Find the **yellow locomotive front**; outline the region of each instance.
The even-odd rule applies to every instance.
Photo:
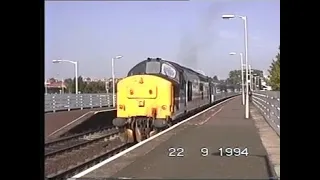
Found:
[[[113,124],[121,130],[123,140],[127,142],[141,141],[156,133],[160,129],[167,126],[168,120],[172,115],[174,102],[173,86],[171,82],[161,77],[154,75],[143,74],[139,75],[135,75],[129,76],[119,81],[117,85],[117,118],[113,119]]]

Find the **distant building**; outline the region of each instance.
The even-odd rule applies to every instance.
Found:
[[[88,83],[93,82],[100,82],[98,81],[105,82],[106,80],[106,78],[101,78],[87,77],[83,77],[83,81]]]
[[[45,89],[45,93],[48,94],[59,94],[66,93],[67,88],[64,82],[56,80],[57,79],[51,78],[44,83]]]

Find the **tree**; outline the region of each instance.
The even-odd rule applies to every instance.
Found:
[[[56,82],[58,81],[54,78],[50,78],[49,81],[50,82]]]
[[[241,70],[233,70],[229,72],[228,82],[230,82],[232,84],[240,84],[241,82]]]
[[[279,47],[279,51],[277,55],[270,65],[270,69],[268,70],[269,74],[269,78],[268,85],[270,85],[272,88],[272,90],[279,91],[280,91],[280,45]]]
[[[106,91],[105,82],[101,81],[88,82],[84,82],[82,76],[78,77],[78,90],[82,93],[105,93]],[[66,84],[67,88],[67,92],[71,93],[75,93],[75,79],[67,78],[69,79],[65,79],[64,83]]]
[[[105,82],[99,81],[95,82],[90,82],[86,84],[86,86],[83,91],[85,93],[103,93],[107,92],[105,90]]]
[[[87,83],[83,81],[83,80],[82,76],[79,76],[78,79],[78,91],[82,92],[80,93],[85,93],[85,91],[84,91],[87,85]],[[74,78],[74,82],[75,84],[75,80]]]
[[[213,78],[213,80],[218,81],[219,80],[217,76],[215,75]]]
[[[74,87],[73,80],[70,78],[64,80],[64,84],[65,84],[67,88],[66,92],[70,93],[74,92]]]
[[[241,85],[241,70],[233,70],[229,72],[229,77],[227,79],[228,83],[236,85],[236,84]],[[263,71],[261,70],[256,69],[252,69],[252,75],[255,76],[263,77]],[[244,84],[246,81],[246,72],[244,68],[243,74],[244,80]],[[255,78],[252,78],[253,82],[251,83],[255,84],[256,82],[255,83]]]

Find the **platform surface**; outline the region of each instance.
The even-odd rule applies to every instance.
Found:
[[[220,105],[164,134],[117,159],[85,175],[81,178],[105,178],[109,177],[120,178],[152,178],[157,179],[172,178],[223,179],[269,179],[275,175],[269,163],[266,151],[261,141],[253,120],[244,118],[244,106],[241,105],[241,97],[237,97],[229,101]],[[225,152],[230,150],[238,151],[234,148],[239,148],[243,153],[246,148],[249,156],[243,154],[237,157],[237,153],[229,154]],[[169,149],[174,148],[176,152],[171,154],[175,157],[169,157]],[[204,147],[203,152],[209,151],[207,156],[202,155],[201,150]],[[179,152],[184,157],[177,157],[177,150]],[[224,151],[222,154],[220,150]]]
[[[51,112],[45,113],[45,119],[44,124],[45,128],[44,133],[46,139],[51,133],[52,133],[62,128],[66,125],[70,123],[71,123],[78,118],[79,118],[90,112],[102,111],[106,110],[110,110],[111,111],[115,109],[113,108],[107,107],[103,107],[101,108],[97,108],[78,110],[67,111]]]

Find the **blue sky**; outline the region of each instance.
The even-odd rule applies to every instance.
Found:
[[[45,1],[45,78],[54,77],[64,78],[73,77],[73,65],[64,63],[54,65],[51,60],[61,58],[79,62],[79,75],[99,78],[111,77],[111,57],[122,54],[122,59],[116,61],[115,65],[116,69],[115,73],[117,77],[125,76],[131,67],[148,57],[160,57],[195,69],[199,69],[211,76],[216,75],[220,78],[227,78],[229,70],[239,69],[240,63],[238,56],[230,56],[228,52],[244,52],[243,22],[239,19],[223,20],[221,14],[233,14],[244,15],[248,17],[249,46],[249,63],[256,69],[267,70],[272,60],[277,53],[280,42],[280,0],[261,0],[257,1],[249,0],[233,0],[195,1],[157,1],[153,2],[143,1],[125,1],[121,2],[109,1],[98,1],[94,2],[84,1],[77,2],[73,1],[68,2],[58,1]]]

